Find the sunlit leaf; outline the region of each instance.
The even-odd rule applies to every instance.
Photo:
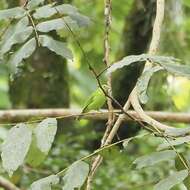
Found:
[[[64,183],[62,190],[74,190],[76,188],[80,188],[84,183],[88,175],[89,171],[89,165],[86,163],[82,161],[77,161],[69,167],[63,179]]]
[[[158,163],[162,161],[166,161],[172,159],[174,159],[176,155],[175,151],[171,150],[167,150],[165,151],[159,152],[155,152],[151,154],[140,157],[136,159],[133,163],[134,164],[135,164],[137,169],[139,169],[149,166],[151,166]]]
[[[158,71],[162,70],[163,69],[159,66],[158,66],[151,68],[145,71],[138,80],[137,85],[137,90],[139,98],[141,102],[141,103],[146,104],[148,100],[147,91],[147,87],[148,89],[149,82],[153,74]]]
[[[31,142],[32,131],[24,124],[19,124],[14,127],[10,129],[4,142],[2,146],[2,154],[1,154],[3,166],[10,176],[14,173],[13,172],[17,170],[19,166],[23,164],[25,158],[28,152]]]
[[[2,20],[14,18],[20,18],[24,16],[25,15],[25,11],[24,8],[20,7],[14,7],[14,8],[2,10],[0,10],[0,20]]]
[[[32,55],[33,51],[34,52],[36,48],[36,42],[35,38],[33,38],[27,42],[17,51],[12,55],[8,63],[10,66],[12,71],[15,72],[16,68],[18,67],[19,63],[21,63],[23,59],[25,59]]]
[[[40,35],[39,38],[40,42],[42,46],[46,47],[57,54],[60,55],[65,58],[69,59],[73,59],[73,56],[71,50],[68,49],[66,45],[67,44],[59,41],[57,41],[50,37],[46,35]]]
[[[53,175],[49,176],[45,178],[39,179],[41,180],[36,181],[31,184],[30,190],[49,190],[53,189],[51,188],[54,184],[55,185],[59,183],[59,177],[56,175]]]
[[[176,185],[182,182],[183,182],[183,181],[188,175],[188,170],[182,170],[177,172],[176,172],[171,175],[168,177],[162,180],[158,183],[155,185],[154,190],[169,190]]]
[[[36,26],[37,30],[41,32],[47,32],[55,30],[65,29],[67,31],[68,29],[67,24],[71,29],[75,29],[78,28],[77,22],[73,20],[69,17],[67,15],[67,17],[55,19],[47,21],[40,23]]]
[[[69,14],[69,15],[72,19],[76,21],[79,27],[84,27],[89,26],[91,22],[89,18],[88,17],[83,15],[79,13],[71,13],[73,14]]]
[[[171,146],[172,145],[173,146],[180,145],[185,143],[190,142],[190,136],[186,136],[184,137],[179,137],[175,140],[169,140],[169,142],[164,142],[166,143],[160,144],[157,149],[158,150],[162,150],[167,148]]]
[[[47,154],[49,151],[51,147],[54,140],[57,129],[57,120],[54,118],[46,118],[48,119],[44,119],[42,122],[41,121],[35,129],[34,127],[34,134],[36,138],[36,142],[38,147],[43,153]]]

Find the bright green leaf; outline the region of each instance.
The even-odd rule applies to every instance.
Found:
[[[56,175],[53,175],[49,176],[45,178],[39,179],[41,180],[36,181],[31,184],[30,190],[49,190],[53,189],[51,188],[54,184],[55,185],[59,183],[59,177]]]
[[[24,8],[20,7],[14,7],[14,8],[2,10],[0,10],[0,20],[10,19],[13,18],[17,18],[17,19],[22,17],[25,15],[25,11]]]
[[[46,154],[48,153],[51,147],[54,140],[57,129],[57,120],[54,118],[46,118],[48,119],[44,119],[42,122],[41,121],[35,129],[34,127],[34,134],[36,138],[36,142],[37,146],[41,151],[42,152]]]
[[[74,190],[76,188],[81,188],[81,187],[84,183],[88,175],[89,171],[89,165],[86,163],[82,161],[77,161],[69,167],[63,179],[64,183],[62,190]]]
[[[28,42],[27,42],[17,51],[12,55],[8,63],[10,66],[12,71],[15,72],[16,68],[18,67],[19,63],[21,63],[23,59],[25,59],[32,55],[33,51],[34,52],[36,48],[36,42],[35,38],[30,39]]]
[[[182,170],[177,172],[176,172],[171,175],[168,177],[162,180],[158,183],[155,185],[154,190],[169,190],[176,185],[182,182],[183,182],[183,181],[188,175],[188,170]]]
[[[176,155],[175,151],[171,150],[167,150],[165,151],[159,152],[155,152],[151,154],[140,157],[136,159],[133,163],[134,164],[135,164],[137,169],[139,169],[149,166],[151,166],[158,163],[162,161],[166,161],[169,160],[174,159]]]
[[[13,172],[17,170],[20,165],[22,165],[27,154],[31,143],[32,135],[32,131],[24,124],[19,124],[14,127],[10,129],[4,142],[2,146],[2,155],[1,153],[3,167],[8,173],[10,176],[14,173]]]
[[[73,59],[73,57],[72,53],[67,47],[65,43],[58,41],[57,41],[50,37],[46,35],[40,35],[39,38],[40,42],[43,47],[46,47],[57,54],[60,55],[65,58],[69,59]]]

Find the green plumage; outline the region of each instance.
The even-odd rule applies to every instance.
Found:
[[[95,92],[93,92],[85,103],[85,105],[82,111],[82,113],[84,113],[88,112],[92,110],[99,110],[104,104],[106,100],[106,97],[103,92],[102,89],[98,88]],[[103,85],[103,86],[105,90],[106,92],[107,90],[107,86]]]

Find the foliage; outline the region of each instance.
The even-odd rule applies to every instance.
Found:
[[[38,1],[30,0],[26,7],[17,7],[0,11],[0,21],[7,20],[8,25],[6,32],[2,32],[0,47],[0,56],[2,61],[8,63],[9,68],[13,73],[17,72],[20,66],[24,65],[26,60],[41,46],[47,48],[58,55],[63,57],[69,60],[69,68],[71,75],[70,85],[72,90],[72,105],[77,105],[83,103],[89,93],[95,89],[95,81],[90,73],[87,69],[85,56],[89,57],[93,67],[97,71],[101,71],[106,68],[102,65],[103,50],[100,44],[102,44],[103,18],[103,9],[102,1],[95,1],[87,2],[83,0],[74,1],[80,11],[89,17],[82,15],[74,5],[66,4],[47,3],[43,0]],[[96,130],[94,125],[85,120],[76,121],[72,123],[68,127],[61,122],[60,127],[62,131],[57,130],[57,120],[54,118],[49,118],[33,123],[22,123],[15,126],[10,129],[0,130],[0,146],[2,162],[2,175],[6,176],[7,171],[11,178],[12,182],[28,189],[29,185],[31,190],[71,189],[83,188],[90,169],[88,162],[93,148],[94,151],[94,142],[100,141],[103,132]],[[182,158],[186,164],[189,160],[184,157],[189,155],[189,136],[176,138],[177,135],[189,135],[189,127],[172,130],[167,130],[163,135],[172,137],[167,140],[160,137],[154,137],[158,134],[141,135],[141,131],[137,134],[118,143],[118,146],[104,147],[103,150],[98,150],[104,158],[105,163],[100,169],[95,180],[94,188],[103,190],[114,189],[141,189],[145,187],[147,190],[152,189],[181,189],[185,186],[188,190],[188,182],[189,178],[187,169],[181,162],[179,154],[186,155]],[[140,77],[137,83],[139,98],[148,107],[155,108],[150,103],[157,101],[168,109],[170,109],[164,101],[167,101],[167,95],[163,96],[164,100],[160,96],[162,88],[167,88],[163,81],[154,85],[156,77],[167,79],[166,75],[159,74],[155,75],[158,71],[168,71],[168,76],[175,75],[189,78],[190,74],[190,67],[187,65],[181,65],[180,60],[173,57],[178,57],[183,58],[178,54],[172,54],[172,58],[160,52],[160,56],[154,56],[146,54],[134,55],[125,56],[121,61],[114,62],[110,67],[105,70],[109,74],[128,65],[141,64],[147,61],[152,63],[153,67],[146,70]],[[124,17],[131,9],[132,1],[122,1],[113,1],[113,22],[110,40],[112,45],[111,58],[111,62],[116,59],[119,47],[123,45],[119,40],[124,23]],[[104,95],[100,89],[94,91],[85,105],[85,112],[92,110],[97,110],[102,107],[106,100]],[[51,32],[55,32],[62,37],[67,39],[67,44],[50,36]],[[82,45],[85,55],[80,54],[78,48],[72,42],[76,42],[76,38]],[[183,26],[183,31],[187,32],[189,23],[187,17]],[[167,50],[168,55],[171,48],[173,52],[174,47],[167,41],[165,44],[171,47]],[[185,9],[189,9],[189,0],[184,0]],[[5,107],[11,106],[7,98],[5,98]],[[175,103],[176,95],[168,92]],[[87,29],[79,30],[79,28],[88,26],[92,23],[91,27]],[[101,76],[101,82],[106,80],[106,76]],[[189,55],[186,53],[183,60],[187,60]],[[3,80],[1,76],[0,80],[7,81],[7,76]],[[185,48],[188,52],[189,48],[187,44]],[[150,98],[149,103],[148,100],[147,90]],[[176,32],[176,28],[169,27]],[[160,90],[157,94],[156,87]],[[164,45],[161,50],[164,52]],[[74,35],[70,32],[74,30]],[[180,92],[179,87],[176,92]],[[94,105],[94,101],[99,103]],[[126,6],[122,6],[125,2]],[[4,23],[0,24],[3,27]]]

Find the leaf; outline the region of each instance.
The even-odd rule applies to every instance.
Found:
[[[137,90],[139,98],[141,102],[141,103],[146,104],[148,100],[147,91],[147,87],[148,89],[149,82],[153,74],[158,71],[162,70],[163,69],[159,66],[157,66],[152,68],[151,68],[147,70],[142,74],[138,80],[137,85]]]
[[[143,54],[139,55],[132,55],[124,57],[122,60],[115,63],[109,68],[107,70],[107,74],[110,74],[118,69],[120,69],[125,66],[127,66],[131,64],[136,63],[147,61],[149,61],[160,64],[163,66],[162,64],[168,63],[169,64],[174,64],[179,62],[179,60],[175,58],[171,57],[163,56],[159,56],[146,54]]]
[[[68,16],[67,17],[55,19],[49,20],[51,21],[47,21],[37,24],[37,26],[36,27],[38,31],[43,32],[48,32],[50,31],[63,29],[68,30],[67,24],[72,30],[78,28],[77,22],[73,20]]]
[[[171,146],[172,145],[173,146],[180,145],[185,143],[190,142],[190,136],[187,136],[183,137],[178,137],[178,138],[174,140],[170,140],[169,143],[167,142],[164,143],[159,145],[157,149],[158,150],[162,150],[167,148]]]
[[[59,177],[56,175],[51,175],[47,177],[46,177],[32,183],[30,189],[31,190],[51,190],[51,186],[55,185],[59,183]]]
[[[34,134],[36,138],[37,147],[41,150],[40,151],[46,154],[48,153],[51,147],[54,140],[57,129],[57,120],[54,118],[48,118],[46,119],[45,119],[41,122],[38,125],[34,130]]]
[[[73,59],[73,56],[71,51],[67,48],[66,43],[65,43],[58,41],[57,41],[50,37],[46,35],[40,35],[39,38],[40,42],[43,47],[46,47],[57,54],[62,56],[63,57],[67,59]]]
[[[23,17],[25,15],[25,11],[24,8],[20,7],[14,7],[14,8],[2,10],[0,10],[0,20],[10,19],[15,18],[17,19]]]
[[[183,170],[176,172],[171,175],[168,177],[162,180],[158,183],[155,185],[154,190],[168,190],[175,186],[176,185],[182,182],[188,175],[188,170]]]
[[[171,150],[168,150],[160,152],[155,152],[151,154],[140,157],[136,159],[133,163],[134,164],[135,164],[137,169],[139,169],[149,166],[151,166],[158,163],[162,161],[165,161],[175,158],[176,154],[175,151]]]
[[[161,65],[161,66],[169,72],[175,75],[181,76],[185,77],[190,78],[190,66],[185,65],[175,64],[165,62],[163,62],[159,64]]]
[[[28,3],[27,8],[32,10],[33,9],[40,5],[40,4],[44,3],[45,0],[30,0]]]
[[[25,42],[32,33],[33,32],[33,28],[34,27],[30,26],[26,28],[22,28],[24,29],[21,31],[14,31],[15,33],[2,45],[1,49],[1,53],[4,54],[8,52],[14,44],[22,43]]]
[[[19,63],[21,63],[23,59],[25,59],[32,55],[33,51],[34,52],[36,48],[36,42],[35,38],[30,39],[28,42],[27,42],[17,51],[13,54],[8,62],[8,63],[10,66],[12,71],[15,72],[17,67],[18,67]]]
[[[17,170],[20,165],[22,165],[27,154],[31,143],[31,139],[32,133],[30,129],[24,124],[21,123],[10,129],[7,135],[7,137],[2,146],[2,153],[1,155],[2,159],[3,167],[8,173],[10,177],[13,173],[13,172]]]
[[[185,127],[187,128],[169,128],[165,130],[164,134],[166,135],[175,137],[180,136],[184,136],[190,133],[190,127]]]
[[[91,22],[89,18],[86,16],[82,15],[79,13],[72,13],[68,15],[72,18],[72,19],[76,21],[79,27],[84,27],[89,26]]]
[[[47,18],[52,16],[57,13],[56,12],[55,8],[51,7],[54,6],[52,4],[48,4],[48,5],[43,6],[37,9],[36,10],[36,11],[33,15],[35,19]]]
[[[72,13],[73,14],[77,12],[77,8],[69,4],[64,4],[53,7],[53,5],[51,4],[47,4],[49,5],[46,5],[35,10],[37,11],[33,14],[34,18],[38,19],[51,17],[52,16],[58,13],[60,14],[69,15]]]
[[[26,164],[27,162],[30,166],[35,167],[39,166],[44,160],[46,158],[47,154],[42,152],[38,147],[37,145],[36,138],[33,134],[32,137],[32,142],[28,153],[26,159]]]
[[[68,169],[63,179],[64,181],[64,185],[62,189],[63,190],[74,190],[76,188],[80,188],[84,183],[88,175],[89,171],[89,165],[86,163],[82,161],[78,161],[74,163],[73,163]]]

